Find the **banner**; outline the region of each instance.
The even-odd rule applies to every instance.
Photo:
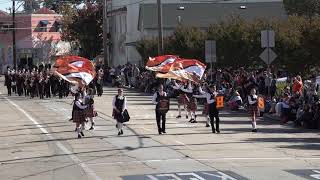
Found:
[[[95,69],[91,61],[87,59],[81,57],[75,56],[64,56],[62,57],[57,59],[55,64],[54,65],[55,75],[56,75],[69,82],[73,84],[86,85],[88,85],[94,78],[96,74]]]
[[[163,56],[153,57],[149,57],[149,59],[147,63],[145,68],[148,70],[153,71],[167,73],[169,70],[172,64],[178,60],[179,58],[178,56],[172,55],[165,55]]]

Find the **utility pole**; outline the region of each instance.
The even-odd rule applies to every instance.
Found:
[[[105,66],[110,66],[111,64],[111,62],[109,62],[108,49],[108,32],[107,11],[107,0],[103,0],[103,50],[104,62]]]
[[[163,32],[162,15],[162,5],[161,0],[157,0],[158,14],[158,55],[163,55],[164,51],[163,38]]]
[[[15,24],[15,0],[12,0],[12,21],[13,25],[12,32],[12,42],[13,50],[12,48],[13,56],[13,61],[14,69],[17,69],[17,65],[16,52],[16,39]]]

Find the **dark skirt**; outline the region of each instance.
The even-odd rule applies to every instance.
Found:
[[[87,117],[91,118],[94,117],[94,113],[93,106],[88,106],[85,110],[86,114],[85,112],[86,116]]]
[[[187,110],[190,111],[196,111],[197,109],[197,102],[196,98],[189,98],[189,102],[187,104]]]
[[[248,112],[250,116],[253,116],[255,113],[256,116],[260,116],[260,113],[259,108],[260,107],[256,106],[249,105],[248,108]]]
[[[209,113],[209,106],[206,102],[204,105],[204,107],[202,113],[204,115],[208,115]]]
[[[118,122],[122,123],[123,117],[122,119],[122,114],[117,112],[113,109],[112,115],[115,120],[116,118],[117,122]]]
[[[187,98],[185,94],[180,94],[178,98],[178,104],[183,105],[185,105],[187,102]]]
[[[74,110],[73,115],[73,122],[76,123],[82,123],[86,121],[85,118],[86,117],[85,110]]]

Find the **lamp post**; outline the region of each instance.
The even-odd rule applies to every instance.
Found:
[[[162,5],[161,0],[157,0],[158,16],[158,55],[163,55],[164,48],[163,41],[163,32],[162,15]]]

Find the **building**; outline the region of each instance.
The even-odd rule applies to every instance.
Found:
[[[174,30],[178,25],[191,26],[202,28],[207,28],[212,24],[223,20],[232,15],[237,15],[249,21],[258,18],[264,18],[271,19],[275,18],[282,19],[286,19],[287,15],[282,0],[239,0],[221,1],[215,2],[210,0],[198,2],[191,0],[162,0],[163,18],[163,26],[164,36],[168,36],[172,34]],[[112,64],[115,65],[124,64],[128,62],[139,64],[141,62],[141,58],[135,47],[135,43],[143,38],[146,39],[157,37],[158,33],[157,6],[156,1],[150,0],[140,1],[142,0],[124,0],[120,1],[109,1],[108,10],[108,19],[109,29],[111,36],[110,48],[109,48]]]
[[[65,42],[61,41],[61,33],[60,35],[61,28],[60,21],[62,16],[53,11],[43,8],[31,14],[22,14],[20,13],[16,14],[15,22],[16,26],[16,49],[17,65],[21,67],[36,65],[40,63],[50,63],[52,59],[56,56],[62,55],[68,53],[70,50],[70,44]],[[0,12],[0,71],[5,69],[8,65],[13,66],[12,34],[12,16],[4,12]]]

